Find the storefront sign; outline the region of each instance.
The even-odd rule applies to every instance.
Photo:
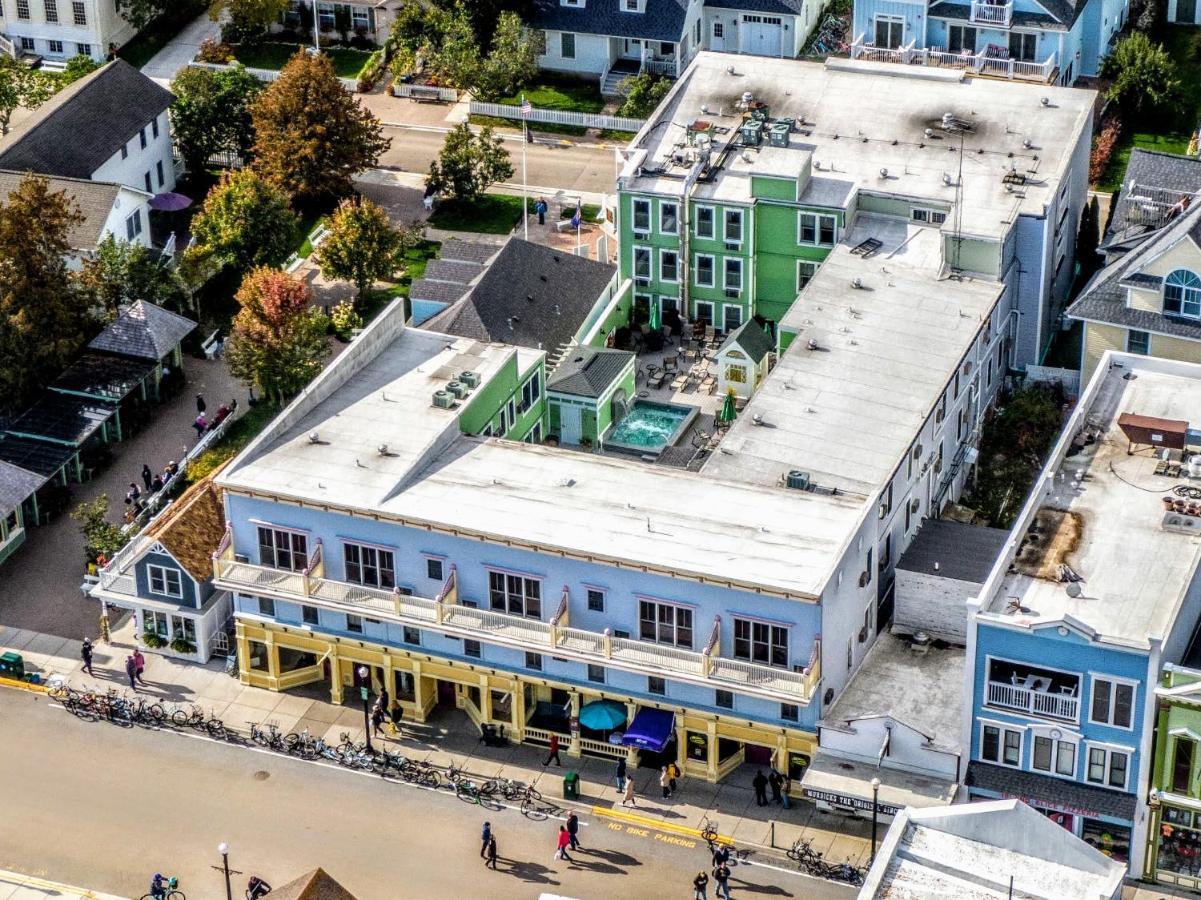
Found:
[[[823,801],[838,806],[847,807],[870,812],[873,808],[872,801],[804,787],[802,794],[809,799]],[[894,816],[901,811],[899,807],[880,802],[876,806],[881,815]]]
[[[1058,811],[1080,816],[1100,816],[1097,811],[1046,800],[1042,798],[1037,798],[1007,793],[1003,793],[1003,799],[1018,799],[1030,806],[1043,809]]]

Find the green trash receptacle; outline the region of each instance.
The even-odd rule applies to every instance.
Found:
[[[569,771],[564,775],[563,784],[563,799],[578,800],[580,796],[579,787],[579,774],[573,771]]]
[[[9,651],[0,655],[0,676],[20,680],[24,678],[25,671],[23,658],[19,653]]]

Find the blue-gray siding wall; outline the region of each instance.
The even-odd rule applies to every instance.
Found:
[[[139,597],[163,602],[174,603],[185,608],[198,608],[208,594],[199,592],[195,582],[187,571],[170,554],[148,552],[135,564],[135,578]],[[157,565],[167,569],[175,569],[180,573],[183,595],[181,599],[151,592],[147,569],[148,565]]]
[[[875,0],[871,2],[860,1],[854,4],[852,37],[858,37],[861,33],[865,41],[870,42],[874,41],[875,17],[879,15],[898,16],[905,20],[902,46],[915,41],[918,47],[924,46],[925,10],[925,3],[908,3],[897,0]]]

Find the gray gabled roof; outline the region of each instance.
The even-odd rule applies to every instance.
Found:
[[[422,324],[425,329],[483,341],[492,341],[545,350],[550,354],[571,342],[617,272],[615,266],[512,237],[465,297]],[[423,281],[420,286],[425,290],[440,285],[451,287],[451,283]],[[418,285],[415,281],[411,296],[419,298]]]
[[[1102,243],[1103,250],[1115,245],[1136,243],[1166,224],[1160,216],[1163,204],[1174,203],[1182,197],[1193,195],[1201,191],[1201,159],[1139,148],[1132,151],[1114,209]],[[1145,205],[1148,199],[1151,203],[1150,216]]]
[[[104,227],[122,188],[119,184],[76,178],[48,177],[49,189],[53,193],[63,192],[74,201],[83,217],[83,221],[72,226],[67,237],[72,248],[78,250],[92,250],[98,245],[103,235]],[[17,189],[28,173],[0,170],[0,202],[5,201],[9,195]]]
[[[1011,27],[1027,27],[1060,32],[1069,30],[1085,7],[1085,0],[1074,2],[1070,0],[1034,0],[1047,10],[1047,13],[1027,12],[1016,10],[1012,13]],[[930,17],[954,20],[969,20],[971,16],[971,5],[948,2],[938,2],[930,5],[929,12]]]
[[[964,524],[947,520],[927,519],[921,526],[919,532],[896,565],[899,570],[911,571],[974,583],[983,583],[995,564],[1009,534],[1009,530]]]
[[[582,6],[565,6],[558,0],[533,0],[529,23],[540,30],[560,31],[672,42],[681,40],[689,0],[645,0],[645,12],[622,12],[620,0],[586,0]]]
[[[0,460],[0,518],[5,517],[15,510],[48,480],[48,476],[41,475]]]
[[[195,322],[149,302],[139,300],[129,306],[95,338],[88,345],[91,349],[110,352],[122,355],[156,360],[160,360],[197,326]]]
[[[485,264],[500,252],[502,245],[468,241],[456,238],[452,238],[443,241],[438,252],[438,258],[442,260],[473,263],[481,265]]]
[[[484,271],[482,264],[456,260],[432,259],[427,264],[424,279],[428,281],[444,281],[467,285]]]
[[[755,363],[761,362],[766,355],[774,349],[774,343],[763,326],[751,319],[744,323],[729,334],[719,349],[718,354],[733,346],[737,346],[741,350]]]
[[[430,301],[450,304],[460,299],[468,291],[468,285],[464,283],[419,278],[413,282],[410,289],[410,298],[414,301]]]
[[[612,349],[585,347],[577,347],[568,352],[565,358],[548,378],[546,385],[548,391],[593,399],[600,398],[620,378],[622,373],[634,358],[633,352]]]
[[[144,127],[171,105],[174,95],[119,58],[69,85],[41,106],[24,122],[12,131],[0,147],[0,168],[87,179]]]
[[[744,12],[758,12],[781,15],[801,15],[803,6],[803,0],[705,0],[705,8],[737,10]]]

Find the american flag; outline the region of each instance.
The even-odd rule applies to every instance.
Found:
[[[520,111],[522,119],[528,119],[532,111],[532,106],[528,100],[523,95],[520,107]]]
[[[580,203],[578,201],[577,206],[571,221],[571,226],[577,230],[580,228],[582,219],[582,211]]]

